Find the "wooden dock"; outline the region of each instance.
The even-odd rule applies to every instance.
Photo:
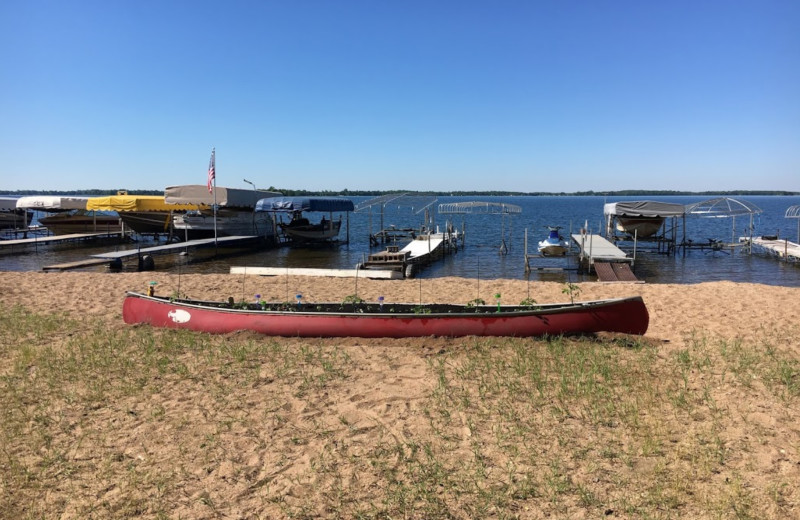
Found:
[[[632,263],[632,259],[623,251],[602,236],[593,234],[572,234],[571,238],[577,244],[580,249],[580,257],[591,265],[598,261],[603,262],[623,262]]]
[[[17,248],[21,249],[25,248],[56,244],[86,240],[98,238],[110,238],[123,236],[122,232],[102,232],[100,233],[82,233],[59,235],[54,235],[20,239],[0,240],[0,249],[12,249]]]
[[[588,234],[572,234],[571,238],[578,246],[580,250],[579,256],[581,265],[588,271],[594,270],[600,282],[641,282],[634,274],[631,268],[633,259],[612,243],[600,235]]]
[[[397,246],[390,246],[385,251],[369,255],[367,261],[360,266],[365,270],[391,270],[398,271],[408,278],[412,278],[422,267],[434,260],[456,251],[458,247],[458,239],[464,237],[456,232],[449,231],[445,233],[431,233],[417,236],[401,249]]]
[[[194,249],[206,247],[213,247],[216,239],[210,238],[208,239],[200,239],[183,242],[177,242],[142,248],[135,248],[96,254],[82,260],[44,266],[41,270],[48,271],[63,271],[105,264],[121,266],[122,260],[136,258],[140,261],[140,270],[150,270],[154,268],[153,264],[142,263],[144,257],[160,254],[182,253]],[[255,236],[228,236],[217,238],[216,243],[221,247],[233,247],[239,245],[244,245],[261,237]]]
[[[166,254],[204,247],[212,247],[216,244],[222,246],[229,247],[246,243],[261,238],[257,236],[226,236],[224,237],[199,239],[182,242],[178,242],[143,248],[137,249],[130,249],[92,255],[92,258],[104,259],[108,261],[119,260],[143,255]]]
[[[42,270],[47,272],[58,271],[63,271],[106,264],[110,264],[110,261],[105,259],[88,258],[86,259],[58,264],[51,265],[42,267]]]
[[[339,269],[305,268],[267,267],[230,267],[230,274],[237,274],[267,276],[279,276],[283,275],[294,276],[306,276],[327,277],[350,278],[391,279],[403,279],[402,273],[394,270],[362,269]]]
[[[774,256],[788,262],[795,262],[800,261],[800,244],[792,242],[787,239],[777,239],[767,238],[763,237],[756,237],[752,239],[752,246],[754,251],[763,252],[771,256]]]
[[[594,262],[594,268],[600,282],[611,283],[617,282],[630,283],[643,283],[643,281],[638,279],[632,271],[629,264],[621,262]]]

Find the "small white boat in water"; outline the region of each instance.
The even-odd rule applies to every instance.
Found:
[[[546,239],[539,242],[538,247],[538,252],[544,256],[561,256],[565,255],[569,247],[569,243],[560,235],[559,231],[561,227],[548,226],[549,231],[549,235]]]

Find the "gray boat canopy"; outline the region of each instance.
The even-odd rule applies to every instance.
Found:
[[[216,193],[210,193],[207,185],[182,185],[166,187],[164,192],[166,204],[194,204],[212,206],[215,200],[219,207],[254,208],[258,200],[267,197],[280,195],[280,193],[268,191],[217,187],[213,188]]]
[[[608,216],[637,217],[679,217],[685,215],[686,209],[683,204],[679,204],[654,201],[622,201],[624,202],[606,203],[604,206],[604,214]]]
[[[350,212],[354,211],[354,203],[349,199],[333,197],[271,197],[258,200],[255,207],[255,212],[293,212],[297,211],[306,212]]]

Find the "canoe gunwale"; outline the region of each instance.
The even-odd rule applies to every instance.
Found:
[[[204,300],[174,299],[161,296],[151,296],[127,290],[126,297],[134,297],[160,303],[209,311],[237,314],[303,316],[396,318],[401,319],[432,318],[518,317],[562,314],[573,311],[583,311],[643,300],[640,296],[621,298],[583,301],[571,303],[561,303],[539,304],[529,307],[500,305],[500,312],[497,305],[478,305],[473,307],[465,305],[447,304],[384,303],[385,312],[370,312],[363,310],[346,310],[353,307],[353,303],[313,302],[302,303],[300,309],[296,308],[296,304],[278,303],[267,303],[273,306],[278,305],[288,307],[284,309],[255,309],[255,303],[248,304],[248,308],[230,307],[227,302]],[[464,308],[463,312],[436,312],[414,311],[412,310],[438,307]],[[396,312],[388,311],[393,307],[408,307],[412,312]],[[379,304],[366,302],[359,304],[368,308],[380,306]],[[315,310],[314,306],[331,306],[330,310]]]

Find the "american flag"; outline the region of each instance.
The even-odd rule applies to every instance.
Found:
[[[215,149],[212,149],[212,153],[210,159],[208,171],[208,175],[207,186],[210,194],[212,192],[212,187],[214,183],[215,177]]]

